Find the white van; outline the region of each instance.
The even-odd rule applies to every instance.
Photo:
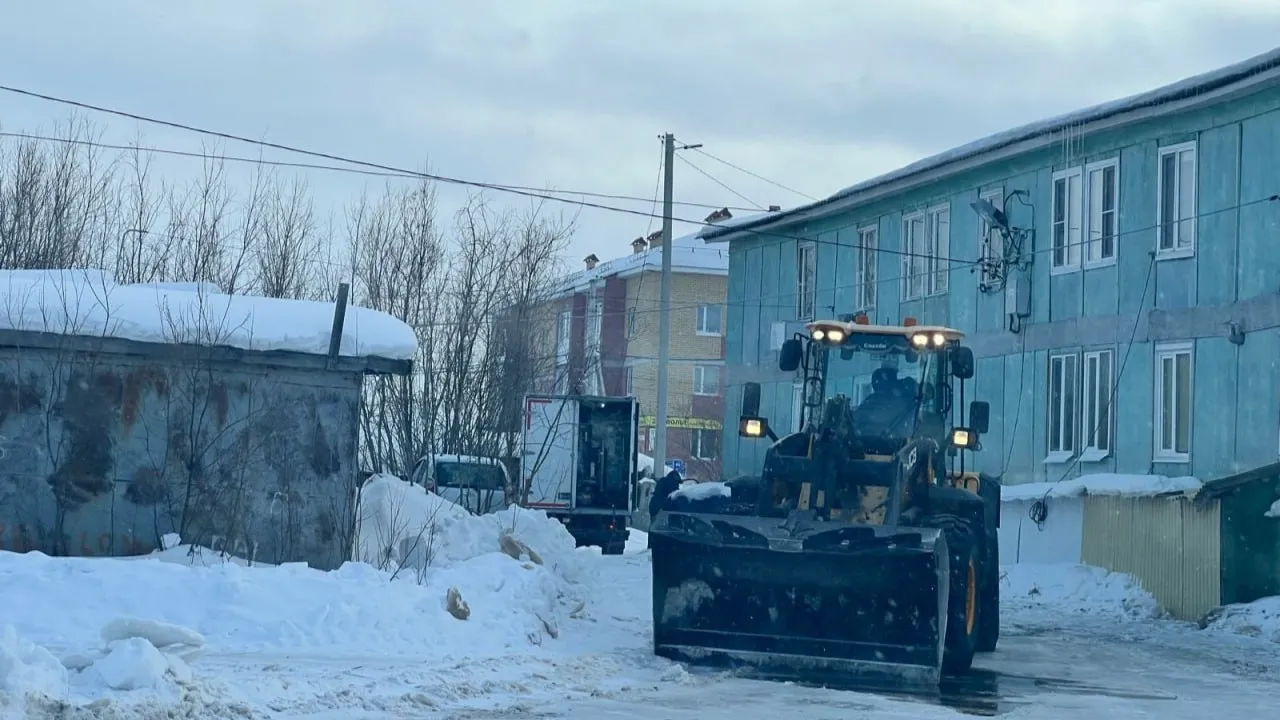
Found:
[[[423,486],[429,491],[465,508],[474,514],[486,514],[504,509],[509,503],[508,496],[512,489],[510,477],[505,465],[496,458],[453,454],[437,454],[422,457],[415,465],[410,476],[410,482]]]

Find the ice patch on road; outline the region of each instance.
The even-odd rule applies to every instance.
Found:
[[[1044,564],[1023,563],[1003,566],[1001,574],[1001,602],[1015,608],[1042,608],[1060,612],[1130,618],[1154,618],[1162,615],[1158,602],[1132,576],[1082,564]]]

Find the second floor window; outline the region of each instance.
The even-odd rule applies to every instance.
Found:
[[[695,365],[694,372],[693,393],[699,395],[718,395],[720,391],[720,367],[716,365]]]
[[[869,227],[858,230],[857,270],[855,280],[856,304],[858,310],[868,310],[874,308],[876,301],[876,289],[877,275],[876,271],[878,255],[878,232],[876,227]]]
[[[696,331],[698,335],[719,336],[722,332],[722,309],[719,305],[707,304],[697,306],[697,312]]]
[[[901,294],[903,300],[913,300],[946,293],[949,285],[949,246],[950,224],[949,206],[944,205],[903,217],[902,248],[903,252]]]
[[[803,321],[814,319],[816,300],[816,244],[810,241],[798,244],[797,265],[797,319]]]
[[[1196,147],[1194,142],[1159,148],[1158,185],[1159,189],[1158,212],[1158,254],[1189,254],[1194,248],[1197,209],[1196,190]]]
[[[560,313],[557,320],[556,353],[558,363],[566,363],[569,357],[570,349],[572,321],[572,313],[567,310]]]

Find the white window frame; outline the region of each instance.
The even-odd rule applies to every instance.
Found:
[[[1080,405],[1079,401],[1080,391],[1079,376],[1080,378],[1079,353],[1075,352],[1050,353],[1046,378],[1046,445],[1047,455],[1044,461],[1046,464],[1067,462],[1073,457],[1080,442],[1078,434]],[[1059,361],[1062,365],[1062,379],[1064,387],[1060,397],[1063,401],[1059,407],[1054,408],[1053,377],[1054,367]],[[1050,420],[1057,414],[1059,437],[1052,437],[1053,424]],[[1071,432],[1071,445],[1067,448],[1066,435]],[[1068,399],[1070,403],[1071,413],[1068,412]]]
[[[717,304],[700,304],[696,310],[696,331],[697,336],[712,337],[720,337],[723,333],[723,307]],[[711,330],[707,329],[708,325],[707,321],[711,315],[712,311],[715,313],[717,330]]]
[[[570,353],[572,334],[572,310],[562,310],[557,316],[556,339],[556,357],[558,365],[567,364]]]
[[[646,434],[647,448],[648,452],[652,452],[656,445],[656,427],[650,427],[646,429]],[[662,476],[657,474],[657,469],[655,466],[655,475],[660,477]]]
[[[624,396],[634,396],[634,366],[629,365],[624,367]]]
[[[589,351],[594,351],[601,347],[602,337],[603,300],[597,297],[590,301],[588,310],[587,339],[586,346]]]
[[[902,247],[903,255],[900,294],[902,301],[910,301],[947,294],[949,285],[950,203],[944,203],[905,215],[902,220]],[[916,237],[910,230],[913,223],[920,221],[921,237]],[[945,238],[939,230],[940,220],[945,217],[946,222]]]
[[[696,428],[691,430],[690,443],[690,454],[693,458],[705,461],[714,461],[718,459],[718,455],[707,456],[703,454],[703,433],[710,433],[714,435],[718,432],[712,429],[702,428]]]
[[[1118,227],[1120,198],[1120,164],[1118,156],[1106,159],[1087,164],[1084,168],[1084,176],[1082,186],[1082,194],[1084,226],[1083,231],[1082,264],[1084,268],[1094,268],[1115,265],[1118,248],[1119,231]],[[1113,169],[1112,210],[1106,211],[1096,208],[1094,201],[1094,178],[1096,173],[1098,180],[1105,178],[1106,169]],[[1095,221],[1100,227],[1107,212],[1111,213],[1111,246],[1109,255],[1103,255],[1103,241],[1106,236],[1102,235],[1100,229],[1095,227]]]
[[[1153,369],[1154,390],[1153,395],[1153,461],[1161,463],[1189,463],[1193,439],[1194,423],[1194,342],[1179,342],[1159,344],[1155,346]],[[1188,406],[1187,446],[1185,451],[1176,451],[1178,400],[1175,394],[1171,411],[1171,423],[1172,447],[1166,446],[1163,441],[1164,401],[1164,362],[1170,361],[1175,374],[1173,381],[1176,393],[1176,377],[1177,357],[1187,355],[1188,389],[1189,396],[1184,399]]]
[[[1115,352],[1109,349],[1084,352],[1083,356],[1080,406],[1081,422],[1081,462],[1099,462],[1111,454],[1115,436],[1114,419],[1114,389],[1116,373]],[[1103,358],[1106,359],[1106,373],[1102,372]],[[1104,425],[1106,432],[1094,432]]]
[[[1197,235],[1198,213],[1198,153],[1196,140],[1182,143],[1160,147],[1158,151],[1156,192],[1157,196],[1156,235],[1156,253],[1158,259],[1174,259],[1194,256]],[[1167,249],[1163,219],[1165,210],[1164,204],[1165,158],[1176,154],[1178,171],[1174,179],[1175,185],[1176,211],[1178,219],[1173,221],[1172,226],[1175,237]],[[1191,206],[1189,215],[1182,206],[1181,188],[1184,182],[1181,170],[1182,158],[1184,154],[1190,156],[1191,168]],[[1181,223],[1189,223],[1189,243],[1180,247],[1177,243],[1181,235]]]
[[[989,224],[985,218],[979,216],[979,228],[978,245],[983,259],[992,265],[1003,262],[1004,257],[1004,238],[998,230]],[[979,195],[980,200],[986,200],[998,209],[1003,211],[1004,199],[1004,187],[985,191]],[[988,286],[993,284],[998,280],[991,273],[994,268],[983,267],[981,282]]]
[[[816,306],[817,264],[817,250],[815,241],[802,241],[797,244],[797,301],[796,312],[798,321],[808,321],[814,319]],[[812,272],[806,278],[806,254],[812,258]]]
[[[627,312],[627,337],[632,338],[636,336],[637,332],[637,320],[638,312],[636,306],[631,306]]]
[[[855,306],[858,311],[872,310],[876,304],[878,245],[878,224],[857,229],[857,252],[855,278]]]
[[[700,396],[719,396],[721,387],[721,366],[714,364],[696,364],[693,369],[693,394]],[[706,387],[707,381],[707,369],[713,370],[715,387],[709,392]]]
[[[1050,191],[1051,196],[1050,211],[1050,274],[1061,274],[1078,270],[1081,265],[1085,214],[1084,209],[1084,173],[1082,168],[1078,166],[1053,173]],[[1066,183],[1065,196],[1066,206],[1063,210],[1063,219],[1059,220],[1059,207],[1057,190],[1059,183]],[[1070,194],[1073,180],[1076,184],[1076,195]],[[1059,255],[1059,247],[1063,248],[1061,259]],[[1060,228],[1062,235],[1061,242],[1059,238]]]

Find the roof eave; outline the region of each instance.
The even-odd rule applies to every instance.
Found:
[[[708,244],[734,241],[836,214],[855,206],[912,190],[985,165],[1040,150],[1060,142],[1057,126],[1049,126],[1035,135],[952,159],[930,168],[889,180],[843,196],[829,198],[751,223],[731,228],[713,228],[698,237]],[[1256,73],[1235,83],[1187,97],[1121,111],[1077,126],[1073,131],[1080,137],[1230,100],[1256,92],[1260,87],[1280,81],[1280,66]]]

